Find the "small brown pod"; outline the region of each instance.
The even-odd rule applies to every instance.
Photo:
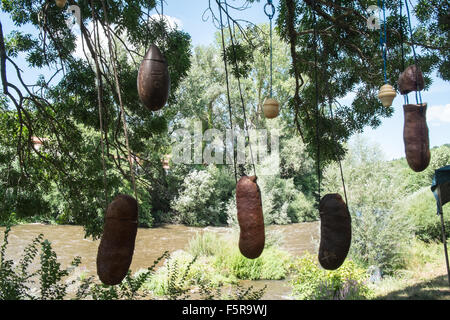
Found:
[[[411,65],[401,74],[399,78],[398,83],[399,90],[402,95],[405,95],[411,92],[416,91],[422,91],[424,88],[424,80],[423,75],[420,69],[415,65]]]
[[[321,224],[321,238],[319,250],[319,261],[323,268],[329,270],[336,270],[342,265],[346,258],[350,248],[352,235],[351,224],[351,217],[347,205],[339,194],[329,194],[323,197],[319,205]]]
[[[257,178],[256,176],[249,177],[244,175],[239,181],[236,188],[236,194],[237,212],[240,229],[239,249],[244,256],[250,259],[255,259],[259,257],[263,251],[265,243],[265,235],[261,196],[259,187],[256,182]]]
[[[410,104],[408,105],[404,105],[404,115],[405,119],[404,130],[404,140],[406,157],[409,167],[416,172],[422,172],[429,166],[431,159],[431,155],[429,147],[429,131],[426,118],[427,104]]]
[[[105,218],[103,234],[98,248],[97,261],[97,273],[101,281],[106,285],[115,285],[120,284],[125,277],[131,264],[134,250],[138,224],[138,206],[137,202],[133,197],[125,195],[118,195],[108,206]]]
[[[167,102],[170,90],[170,79],[167,62],[159,49],[156,45],[152,44],[146,54],[141,64],[139,69],[137,82],[138,88],[138,93],[141,101],[149,110],[156,111],[162,109]]]

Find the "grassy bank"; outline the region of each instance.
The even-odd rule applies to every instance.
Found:
[[[233,232],[219,235],[214,232],[200,232],[187,243],[185,248],[171,253],[165,253],[151,268],[128,275],[121,285],[110,287],[102,286],[96,277],[85,274],[76,268],[83,261],[78,257],[66,270],[60,265],[50,243],[40,236],[24,249],[24,256],[18,261],[7,260],[5,253],[8,243],[8,228],[0,248],[0,299],[98,299],[102,300],[123,299],[203,299],[247,299],[256,300],[264,298],[264,294],[272,289],[270,284],[279,285],[279,281],[271,282],[271,280],[282,280],[286,285],[286,293],[282,296],[290,296],[294,299],[309,300],[327,300],[331,299],[352,300],[446,300],[450,299],[450,290],[448,286],[442,243],[433,242],[428,243],[415,239],[409,247],[404,266],[390,275],[384,275],[380,281],[374,283],[370,282],[370,275],[366,267],[359,264],[350,257],[345,262],[337,271],[327,271],[320,267],[316,255],[307,253],[301,256],[294,256],[280,249],[280,239],[277,234],[268,232],[265,250],[258,259],[250,260],[242,256],[238,249],[238,232]],[[255,290],[249,280],[263,280],[267,287]],[[29,268],[33,264],[38,268],[31,273]],[[247,287],[240,286],[244,279]],[[31,283],[31,274],[35,283]]]
[[[403,270],[399,270],[392,276],[385,277],[378,283],[371,286],[375,293],[374,298],[388,300],[450,300],[450,289],[448,280],[443,245],[444,244],[435,242],[430,243],[426,243],[419,240],[415,240],[410,248],[407,258],[407,267]]]

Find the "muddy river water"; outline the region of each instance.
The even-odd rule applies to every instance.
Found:
[[[61,226],[34,224],[13,227],[9,235],[9,242],[6,253],[7,258],[18,262],[22,256],[24,248],[36,237],[40,234],[50,241],[55,252],[63,268],[68,266],[75,256],[82,257],[81,270],[91,275],[96,275],[96,257],[99,240],[94,241],[89,238],[85,239],[83,227],[76,226]],[[171,252],[186,248],[190,240],[199,232],[216,232],[223,235],[234,231],[230,228],[211,227],[205,228],[198,228],[179,225],[168,225],[150,229],[139,229],[137,234],[135,250],[131,268],[133,272],[149,267],[165,251]],[[315,223],[305,223],[282,226],[270,226],[265,228],[268,234],[275,234],[278,239],[281,249],[285,250],[294,255],[300,256],[306,251],[317,253],[319,238],[319,222]],[[257,289],[267,286],[266,292],[262,299],[272,300],[289,299],[290,289],[287,279],[278,281],[242,281],[241,284],[245,286],[252,286]],[[0,228],[1,243],[5,228]],[[39,263],[37,258],[34,263]]]

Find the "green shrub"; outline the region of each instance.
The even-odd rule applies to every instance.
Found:
[[[77,257],[72,261],[70,267],[66,269],[61,269],[61,265],[57,261],[56,253],[52,250],[51,243],[47,240],[43,240],[42,234],[37,237],[24,249],[24,253],[22,258],[15,267],[13,260],[7,260],[5,254],[8,243],[8,236],[11,228],[8,226],[5,231],[0,253],[0,299],[3,300],[61,300],[65,298],[67,294],[68,287],[74,284],[76,280],[70,281],[64,281],[71,271],[81,263],[81,258]],[[39,251],[38,246],[41,246],[40,262],[40,266],[37,271],[32,272],[28,269],[34,261]],[[39,284],[39,289],[37,293],[32,293],[31,286],[35,281],[37,277]]]
[[[366,284],[368,276],[364,269],[360,268],[352,260],[346,260],[342,266],[338,270],[332,271],[325,270],[320,267],[316,258],[307,252],[305,255],[297,259],[293,264],[293,277],[291,281],[292,293],[295,298],[302,300],[349,300],[366,299],[371,296],[371,290]]]
[[[442,241],[441,220],[437,213],[436,201],[434,196],[429,187],[425,187],[404,199],[397,204],[398,215],[399,214],[412,221],[414,233],[418,239],[427,242],[438,241]],[[447,238],[450,238],[450,215],[445,214],[445,207],[444,210],[444,220]]]
[[[210,164],[207,170],[194,170],[187,175],[183,184],[183,189],[178,196],[171,203],[171,207],[177,214],[177,222],[194,226],[222,225],[226,224],[226,203],[231,196],[234,188],[234,180],[226,171],[226,169],[220,169]]]
[[[289,268],[289,255],[282,251],[271,247],[264,250],[260,257],[256,259],[248,259],[241,254],[238,248],[232,250],[231,254],[224,258],[221,263],[223,267],[229,266],[228,267],[232,275],[243,280],[277,280],[284,279],[287,275]]]
[[[191,239],[188,244],[188,252],[194,256],[212,256],[218,253],[218,249],[225,244],[221,238],[217,234],[213,232],[203,232],[198,234]]]

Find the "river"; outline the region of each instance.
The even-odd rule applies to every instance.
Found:
[[[83,227],[77,226],[64,226],[33,224],[12,227],[9,238],[6,256],[16,262],[22,257],[24,248],[36,237],[40,234],[44,234],[44,239],[48,239],[57,255],[58,260],[61,264],[62,268],[66,268],[77,255],[83,259],[79,269],[90,275],[96,275],[96,257],[99,240],[85,239]],[[185,249],[190,239],[200,232],[210,231],[224,234],[232,232],[231,228],[210,227],[204,228],[198,228],[179,225],[167,225],[156,228],[150,229],[139,228],[136,239],[135,250],[131,267],[132,272],[149,267],[165,251],[173,252],[181,249]],[[265,232],[278,235],[281,249],[285,250],[294,255],[299,256],[306,251],[317,253],[320,236],[319,229],[319,223],[305,223],[280,226],[267,226]],[[278,281],[242,281],[241,284],[247,286],[252,285],[256,290],[267,285],[266,292],[262,299],[273,300],[280,300],[289,299],[290,290],[287,279]],[[2,242],[5,228],[0,228]],[[38,258],[34,261],[37,265]]]

